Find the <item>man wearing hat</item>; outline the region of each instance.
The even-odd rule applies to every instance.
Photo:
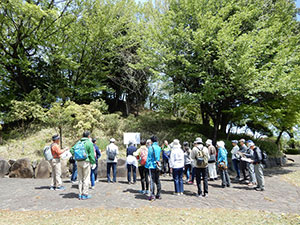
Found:
[[[209,158],[208,163],[208,167],[209,177],[211,181],[217,179],[216,164],[216,148],[213,146],[211,138],[206,141],[206,144],[208,148]]]
[[[245,162],[246,161],[240,160],[240,172],[242,172],[243,176],[243,180],[246,181],[247,179],[246,173],[247,163]],[[245,144],[246,140],[245,142],[245,139],[241,139],[239,140],[240,146],[240,153],[245,154],[247,153],[247,149],[248,149],[246,145]]]
[[[208,182],[207,177],[208,157],[208,150],[203,144],[202,139],[198,137],[195,141],[195,145],[192,150],[191,155],[192,160],[194,161],[195,171],[197,186],[198,190],[197,197],[201,197],[201,194],[204,198],[208,193]],[[202,195],[201,182],[201,177],[203,177],[203,187],[204,191]]]
[[[258,191],[263,191],[265,190],[264,183],[263,167],[262,162],[263,157],[262,156],[262,152],[259,147],[255,146],[255,143],[253,142],[249,142],[249,144],[248,144],[250,149],[253,150],[253,160],[252,162],[254,166],[254,169],[257,182],[257,186],[255,189]]]
[[[248,186],[251,186],[256,185],[256,178],[254,169],[254,165],[251,163],[247,163],[247,167],[249,172],[250,179],[250,183],[249,181]],[[246,153],[243,155],[248,158],[253,159],[254,155],[253,157],[254,153],[253,151],[250,147],[250,144],[254,142],[252,140],[248,140],[247,143],[248,148]]]
[[[65,187],[62,186],[61,171],[61,164],[60,160],[61,154],[63,154],[68,149],[62,150],[61,149],[59,144],[60,142],[60,137],[59,135],[56,135],[52,136],[52,138],[53,143],[51,145],[51,151],[53,158],[51,161],[52,171],[52,177],[50,190],[65,190]]]
[[[240,155],[237,153],[239,152],[238,141],[236,140],[232,140],[232,143],[233,147],[231,151],[232,157],[232,162],[235,170],[237,174],[236,178],[234,179],[237,181],[241,180],[240,179],[240,171],[239,167],[240,159]]]
[[[117,161],[118,161],[117,156],[119,154],[118,150],[118,146],[115,145],[115,141],[117,141],[113,138],[110,139],[110,144],[106,147],[107,163],[107,179],[108,183],[112,182],[115,183],[116,181]],[[113,180],[111,180],[110,173],[111,167],[113,171]]]

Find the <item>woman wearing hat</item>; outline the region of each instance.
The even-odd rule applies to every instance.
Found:
[[[171,167],[173,171],[173,175],[175,190],[175,195],[182,195],[184,190],[183,187],[183,178],[184,158],[184,153],[181,147],[179,140],[175,139],[173,142],[173,148],[171,152],[170,159],[170,167]]]
[[[223,188],[227,187],[225,186],[230,187],[230,178],[227,169],[228,163],[227,158],[227,154],[228,154],[226,149],[225,148],[225,144],[223,141],[219,141],[217,142],[218,154],[218,166],[220,170],[222,182],[222,186]]]
[[[239,166],[240,158],[241,158],[238,152],[239,152],[238,141],[236,140],[232,140],[232,143],[233,147],[231,151],[232,157],[232,162],[235,170],[237,174],[237,175],[235,179],[237,181],[241,180],[240,179],[240,171]]]
[[[212,141],[213,140],[208,139],[206,142],[206,144],[208,148],[209,155],[208,166],[209,177],[211,181],[215,180],[217,179],[216,164],[216,148],[213,146]]]

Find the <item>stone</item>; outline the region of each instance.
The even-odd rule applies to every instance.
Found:
[[[117,177],[127,177],[127,174],[126,159],[118,159],[117,166]],[[98,163],[98,178],[107,178],[107,165],[106,160],[99,160]],[[111,172],[111,177],[112,175],[112,170]]]
[[[11,166],[6,160],[2,159],[0,161],[0,178],[6,176],[4,175],[8,175],[9,173],[9,171]]]
[[[13,159],[12,160],[11,158],[8,162],[11,166],[17,161]]]
[[[68,164],[68,160],[66,158],[65,160],[61,159],[61,176],[62,178],[66,178],[70,177],[69,168],[67,164]]]
[[[27,158],[23,158],[18,160],[13,164],[11,168],[11,172],[9,173],[9,177],[12,178],[32,178],[34,175],[33,169],[30,160]]]
[[[46,179],[50,177],[51,173],[51,166],[49,162],[45,160],[42,160],[37,166],[35,170],[35,178],[40,179]]]

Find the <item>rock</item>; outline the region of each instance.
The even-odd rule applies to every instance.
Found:
[[[117,168],[117,177],[127,177],[127,173],[126,160],[124,159],[118,159]],[[106,160],[99,160],[98,163],[98,178],[107,178],[107,165]],[[111,178],[112,176],[112,170],[111,172]]]
[[[4,175],[8,175],[9,173],[9,171],[11,166],[6,160],[2,159],[0,161],[0,178],[6,176]]]
[[[49,162],[45,160],[42,160],[37,166],[35,170],[35,178],[40,179],[45,179],[50,177],[51,173],[51,166]]]
[[[32,178],[34,174],[32,166],[30,160],[27,158],[23,158],[25,159],[20,159],[18,160],[13,164],[11,168],[11,172],[9,173],[9,177],[14,178]]]
[[[68,178],[70,176],[69,169],[68,164],[67,166],[68,160],[65,160],[61,159],[61,177],[64,178]]]

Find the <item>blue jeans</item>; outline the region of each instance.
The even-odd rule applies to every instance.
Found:
[[[113,171],[113,182],[116,182],[116,171],[117,163],[107,163],[107,181],[110,182],[111,182],[110,173],[111,167]]]
[[[92,187],[95,186],[95,182],[97,178],[97,173],[98,165],[96,162],[96,168],[95,169],[91,169],[90,180],[91,178],[91,185]]]
[[[76,181],[77,179],[77,163],[76,160],[74,164],[73,162],[73,168],[71,177],[71,181]]]
[[[128,182],[131,182],[131,169],[133,172],[133,181],[135,184],[136,180],[136,166],[132,165],[128,165],[127,163],[128,180]]]
[[[191,172],[192,168],[191,164],[187,164],[186,166],[185,164],[185,172],[184,172],[186,176],[186,180],[189,181],[190,179]]]
[[[174,168],[173,171],[173,176],[175,189],[175,193],[183,193],[184,189],[183,188],[183,168]]]
[[[240,178],[240,173],[239,164],[239,160],[235,159],[232,160],[234,168],[237,173],[237,178]]]

